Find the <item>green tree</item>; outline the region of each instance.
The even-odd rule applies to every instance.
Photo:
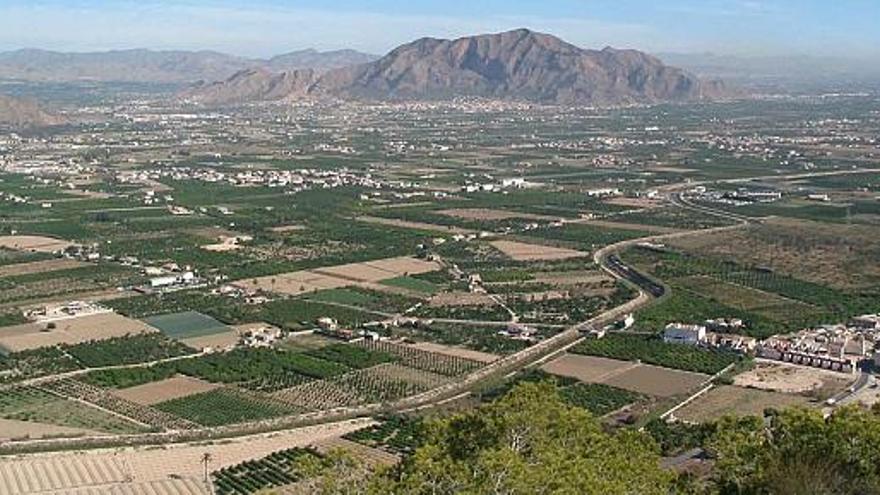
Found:
[[[453,494],[598,494],[670,494],[674,475],[659,468],[658,446],[646,435],[629,429],[607,434],[590,412],[566,405],[550,382],[520,384],[504,397],[481,408],[442,419],[427,422],[425,442],[397,469],[374,475],[367,489],[361,483],[351,490],[340,490],[338,484],[322,493]],[[346,473],[325,473],[326,478],[350,478]]]
[[[790,495],[812,493],[849,495],[864,494],[880,494],[880,417],[877,413],[853,407],[840,409],[826,419],[819,411],[796,408],[783,411],[768,418],[768,423],[759,418],[726,418],[719,421],[716,432],[707,444],[709,451],[716,459],[715,474],[718,490],[725,494],[769,494]]]

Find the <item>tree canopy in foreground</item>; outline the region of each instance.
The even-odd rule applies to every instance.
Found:
[[[842,408],[826,419],[819,410],[795,408],[779,412],[770,410],[767,417],[726,417],[704,429],[696,437],[714,464],[709,477],[701,479],[661,469],[658,444],[648,434],[625,428],[608,433],[591,413],[565,403],[552,382],[521,382],[502,398],[474,410],[426,422],[424,443],[398,466],[375,472],[353,458],[340,453],[323,458],[306,471],[311,473],[309,493],[338,494],[432,494],[508,494],[610,494],[794,495],[808,494],[865,495],[880,494],[880,409]]]
[[[591,494],[602,495],[616,493],[643,494],[668,494],[674,475],[660,468],[659,449],[648,435],[630,430],[607,433],[590,412],[566,404],[551,383],[522,383],[501,399],[472,411],[428,422],[425,441],[400,467],[376,474],[370,479],[351,474],[352,463],[337,460],[323,476],[315,491],[327,493],[440,494]]]

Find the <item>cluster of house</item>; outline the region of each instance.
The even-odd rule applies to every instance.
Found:
[[[868,358],[872,358],[875,365],[880,364],[880,350],[877,345],[880,340],[880,315],[870,314],[852,318],[846,324],[826,325],[811,329],[805,329],[790,335],[771,337],[762,343],[758,356],[840,371],[853,372],[858,368],[859,363]]]
[[[461,187],[461,191],[466,193],[485,192],[501,192],[510,189],[526,189],[540,186],[541,184],[528,181],[523,178],[504,178],[499,181],[495,181],[491,176],[483,175],[487,181],[476,181],[468,179],[465,185]]]
[[[274,326],[269,325],[265,325],[258,328],[251,329],[246,331],[241,334],[239,344],[243,346],[256,348],[263,347],[271,347],[278,341],[283,338],[284,334],[282,330]]]
[[[743,327],[742,321],[735,319],[722,319],[708,320],[702,325],[671,323],[664,328],[663,338],[664,342],[729,349],[745,353],[754,353],[757,357],[849,373],[855,372],[860,362],[871,357],[876,366],[880,366],[880,315],[872,314],[854,317],[845,324],[827,325],[806,329],[790,334],[773,336],[761,341],[735,333]]]
[[[253,169],[230,172],[207,167],[167,166],[158,168],[119,171],[115,179],[121,183],[144,184],[153,184],[162,179],[169,179],[177,181],[196,181],[210,183],[221,183],[236,186],[260,186],[291,189],[293,192],[312,189],[328,189],[347,186],[382,189],[393,185],[375,178],[371,174],[353,171],[344,168],[323,170],[306,168],[291,170]],[[145,201],[158,200],[154,193],[145,197]]]
[[[48,322],[65,319],[98,314],[111,313],[112,310],[94,302],[80,301],[71,301],[60,303],[47,305],[25,311],[24,316],[31,321],[40,322]]]
[[[758,203],[772,203],[781,200],[783,196],[783,192],[765,189],[756,189],[740,188],[734,191],[726,191],[710,190],[703,186],[697,186],[687,191],[689,196],[699,201],[740,206]]]

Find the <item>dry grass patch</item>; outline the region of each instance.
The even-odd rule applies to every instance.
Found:
[[[713,420],[725,415],[755,415],[762,416],[765,408],[783,408],[795,406],[807,406],[811,403],[808,398],[802,396],[733,386],[721,386],[713,389],[677,411],[674,415],[680,419],[692,422],[703,422]]]
[[[342,438],[331,438],[326,440],[319,442],[314,445],[315,449],[320,453],[325,454],[338,450],[342,450],[361,460],[369,465],[376,466],[389,466],[397,464],[400,460],[400,457],[392,453]]]
[[[0,248],[4,248],[16,250],[51,253],[62,250],[66,248],[74,245],[74,243],[64,240],[43,236],[17,235],[13,236],[0,236]]]
[[[0,266],[0,277],[7,277],[71,269],[89,265],[87,263],[69,259],[54,259],[52,260],[47,260],[15,264]]]
[[[513,260],[520,261],[553,260],[561,260],[588,256],[588,254],[583,252],[570,249],[511,241],[503,240],[489,242],[491,245]]]

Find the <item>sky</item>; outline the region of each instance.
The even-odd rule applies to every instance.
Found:
[[[425,36],[449,38],[523,27],[552,34],[585,48],[609,46],[638,49],[653,53],[708,53],[751,56],[814,55],[880,59],[880,0],[406,0],[249,0],[0,0],[0,51],[27,47],[64,51],[97,51],[132,48],[212,50],[252,57],[264,57],[304,48],[330,49],[351,48],[381,55],[398,45]]]

